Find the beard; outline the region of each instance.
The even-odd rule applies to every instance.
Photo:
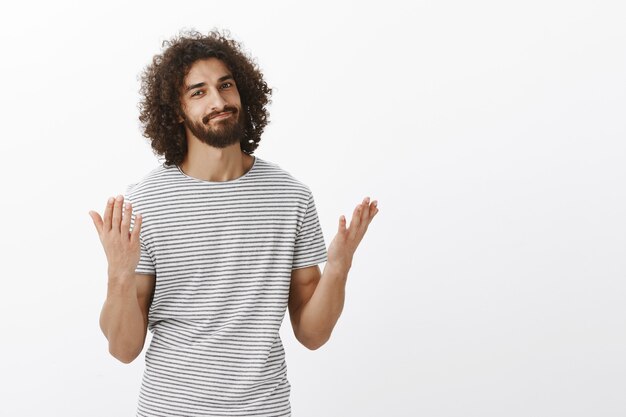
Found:
[[[232,113],[229,117],[211,122],[206,116],[201,122],[189,121],[186,117],[184,121],[185,126],[190,130],[192,134],[202,142],[213,147],[220,148],[224,148],[239,142],[244,137],[245,131],[239,109],[232,107],[225,107],[224,111],[231,111]]]

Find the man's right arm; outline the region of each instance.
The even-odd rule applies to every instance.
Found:
[[[148,323],[148,312],[152,301],[155,285],[155,275],[139,274],[119,277],[109,277],[107,296],[100,317],[100,327],[109,343],[109,352],[117,359],[124,363],[131,363],[142,352],[147,333]]]
[[[103,218],[96,211],[89,211],[107,258],[108,268],[108,287],[107,296],[100,317],[100,326],[109,344],[109,352],[116,358],[124,363],[130,363],[141,353],[147,333],[149,308],[151,304],[155,286],[155,274],[135,274],[141,255],[141,243],[140,236],[143,217],[140,213],[136,213],[134,224],[131,231],[132,204],[129,200],[124,205],[124,196],[120,194],[116,198],[112,197],[107,200]]]

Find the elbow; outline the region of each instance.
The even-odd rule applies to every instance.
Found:
[[[125,364],[130,364],[136,358],[131,356],[127,357],[119,357],[119,356],[115,358],[117,359],[121,362]]]
[[[132,341],[132,343],[128,341],[119,339],[108,339],[108,348],[110,355],[124,364],[128,364],[134,361],[141,353],[143,349],[144,345],[145,339],[141,341]]]
[[[318,349],[325,344],[325,342],[323,343],[311,344],[303,345],[308,349],[313,351]]]
[[[307,337],[303,336],[298,339],[303,346],[310,350],[316,350],[323,346],[329,340],[329,336],[323,335],[325,336],[311,336]]]
[[[125,364],[129,364],[135,360],[137,356],[131,355],[118,355],[111,353],[113,357],[114,357],[121,362]]]
[[[110,348],[109,353],[115,358],[121,362],[125,364],[129,364],[132,362],[139,356],[140,352],[120,352]]]

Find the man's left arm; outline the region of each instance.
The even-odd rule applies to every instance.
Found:
[[[378,211],[376,199],[371,204],[368,197],[354,210],[349,229],[346,226],[345,216],[340,216],[338,232],[328,249],[328,259],[322,275],[318,265],[296,269],[292,271],[288,306],[292,325],[297,340],[309,349],[314,350],[320,347],[328,341],[334,327],[340,316],[344,306],[347,277],[354,254],[370,223]]]

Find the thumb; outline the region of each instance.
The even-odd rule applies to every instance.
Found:
[[[338,233],[341,234],[345,233],[346,231],[346,221],[345,216],[341,215],[339,220]]]
[[[98,213],[93,211],[89,211],[89,214],[99,234],[101,233],[103,225],[103,221]]]

